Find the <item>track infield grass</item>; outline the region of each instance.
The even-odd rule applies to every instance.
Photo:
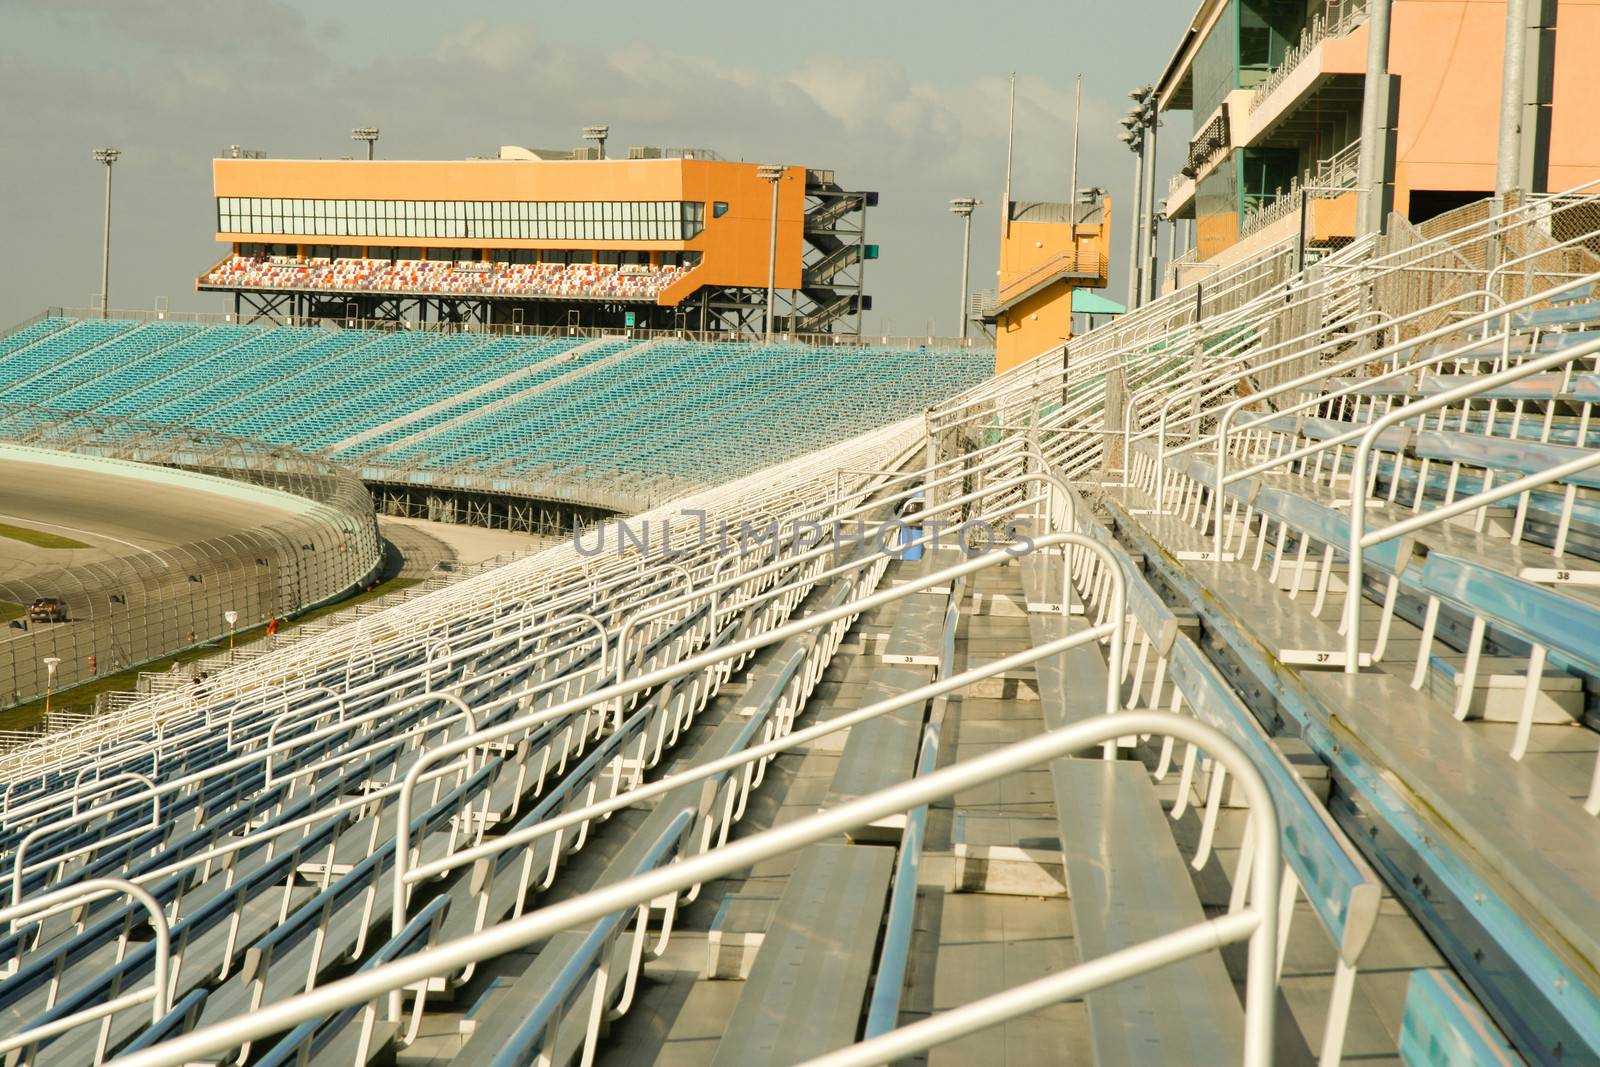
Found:
[[[85,543],[74,539],[29,528],[0,522],[0,537],[8,538],[26,543],[35,547],[47,549],[84,549],[93,547]]]

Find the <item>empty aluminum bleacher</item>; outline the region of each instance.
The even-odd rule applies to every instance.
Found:
[[[1424,378],[1422,389],[1368,387],[1361,379],[1335,378],[1319,387],[1315,371],[1279,390],[1307,387],[1298,405],[1241,423],[1225,496],[1216,497],[1216,464],[1186,456],[1145,455],[1150,478],[1165,470],[1176,518],[1129,505],[1124,488],[1116,523],[1134,546],[1152,555],[1225,643],[1237,680],[1276,694],[1266,708],[1298,729],[1354,782],[1350,816],[1388,824],[1415,797],[1423,829],[1410,819],[1383,859],[1428,893],[1478,901],[1480,912],[1449,919],[1452,938],[1473,939],[1472,928],[1496,946],[1477,945],[1475,958],[1534,970],[1549,966],[1583,974],[1595,961],[1593,900],[1577,888],[1600,878],[1592,848],[1592,819],[1573,802],[1594,794],[1594,767],[1550,781],[1556,763],[1526,764],[1530,735],[1563,727],[1535,725],[1533,712],[1551,662],[1586,675],[1592,669],[1575,649],[1595,624],[1585,580],[1589,450],[1550,442],[1559,404],[1579,406],[1568,441],[1586,440],[1581,398],[1566,385],[1572,368],[1591,365],[1593,340],[1575,333],[1552,345],[1528,332],[1480,354],[1504,370],[1446,381]],[[1541,1004],[1521,987],[1488,994],[1503,1016],[1518,1018],[1520,1047],[1544,1049],[1583,1041],[1588,1010],[1568,996]],[[1471,710],[1486,641],[1526,679],[1513,733],[1497,749],[1488,732],[1454,724]],[[1363,552],[1363,593],[1382,605],[1378,633],[1351,626],[1342,560],[1351,546],[1352,499],[1367,531],[1395,525],[1407,537],[1377,541]],[[1383,660],[1372,673],[1295,672],[1285,660],[1283,633],[1320,626],[1319,645],[1346,648],[1359,637],[1362,661]],[[1241,562],[1199,563],[1183,560],[1176,545],[1199,534],[1209,543],[1223,542]],[[1460,502],[1517,481],[1513,512]],[[1400,347],[1397,368],[1453,358],[1458,349],[1439,344],[1418,355]],[[1444,703],[1419,691],[1439,669],[1454,688]],[[1352,473],[1353,443],[1366,432],[1375,459]],[[1465,666],[1430,655],[1443,641],[1466,656]],[[1578,733],[1580,760],[1594,760],[1593,733]],[[1446,525],[1428,511],[1453,506],[1467,516]],[[1331,608],[1343,616],[1343,634],[1315,616]],[[1450,842],[1450,863],[1430,856],[1441,840]],[[1534,377],[1547,367],[1567,368],[1560,379]],[[1414,413],[1405,432],[1381,429]],[[1332,368],[1345,374],[1365,356]],[[1271,388],[1246,402],[1271,402]],[[1344,668],[1344,654],[1321,662]],[[1469,837],[1449,828],[1480,827]],[[1187,520],[1191,533],[1172,536]]]
[[[438,333],[92,320],[46,319],[0,342],[0,403],[40,403],[61,411],[90,411],[175,426],[196,426],[310,450],[327,449],[385,472],[420,467],[446,473],[611,482],[657,494],[685,484],[714,484],[868,430],[898,415],[909,415],[981,379],[990,357],[978,348],[925,353],[879,346],[687,342]],[[595,372],[564,383],[553,379],[587,365]],[[584,352],[573,367],[559,358],[571,349]],[[906,373],[906,360],[918,361],[917,373]]]
[[[999,1009],[929,997],[926,931],[906,897],[929,903],[954,833],[935,799],[972,769],[1048,752],[1059,772],[1048,809],[1075,898],[1034,905],[1033,918],[1072,910],[1073,953],[1083,960],[1134,943],[1115,910],[1139,896],[1163,918],[1218,916],[1195,958],[1118,987],[1081,988],[1067,964],[1009,991],[1013,972],[976,993],[1039,1007],[1062,995],[1087,998],[1088,1018],[1053,1011],[1068,1039],[1026,1049],[1047,1056],[1084,1047],[1103,1061],[1233,1058],[1230,1031],[1258,1035],[1235,990],[1242,971],[1215,940],[1284,904],[1262,945],[1288,944],[1277,1052],[1287,1059],[1462,1054],[1580,1063],[1595,1048],[1593,938],[1592,712],[1566,723],[1478,720],[1475,680],[1518,672],[1537,697],[1553,676],[1578,697],[1593,678],[1593,594],[1582,581],[1525,572],[1584,569],[1590,560],[1588,485],[1560,480],[1363,547],[1364,579],[1339,578],[1355,515],[1378,532],[1469,493],[1584,456],[1516,444],[1587,448],[1582,375],[1484,394],[1383,444],[1353,480],[1348,433],[1456,385],[1419,374],[1486,375],[1580,350],[1581,301],[1496,295],[1496,266],[1427,308],[1405,303],[1406,284],[1513,228],[1506,257],[1590,239],[1540,230],[1551,206],[1536,199],[1443,236],[1354,244],[1293,277],[1286,249],[1132,313],[1109,329],[973,389],[909,424],[676,505],[753,523],[824,520],[877,487],[927,484],[933,507],[959,491],[961,517],[1029,515],[1088,539],[1017,561],[990,559],[985,605],[1017,611],[1003,626],[951,583],[971,670],[926,663],[928,626],[905,592],[895,621],[874,620],[873,673],[911,670],[1010,699],[1030,685],[1040,707],[1005,748],[944,697],[920,691],[848,722],[851,739],[869,738],[901,711],[960,755],[927,739],[851,800],[801,792],[771,832],[728,832],[785,750],[836,737],[857,693],[822,689],[815,726],[793,724],[795,687],[821,676],[801,611],[848,612],[854,594],[825,583],[779,611],[762,599],[783,583],[805,587],[836,561],[779,552],[724,586],[715,552],[580,559],[568,546],[327,637],[324,645],[225,672],[215,698],[157,701],[107,725],[107,745],[60,745],[12,780],[0,805],[1,850],[67,809],[47,798],[75,794],[107,809],[30,842],[25,894],[121,866],[136,878],[245,841],[236,861],[161,890],[188,937],[167,1016],[152,1026],[148,1004],[112,1026],[112,1045],[138,1063],[209,1060],[249,1038],[267,1063],[423,1057],[415,1028],[473,1013],[468,1061],[672,1057],[673,1049],[603,1038],[657,1032],[636,1013],[672,1003],[643,979],[671,968],[717,903],[694,896],[754,862],[848,850],[865,866],[898,849],[860,901],[832,911],[799,905],[823,865],[804,859],[786,915],[769,906],[743,998],[722,979],[726,1018],[767,1024],[782,959],[825,961],[829,929],[874,942],[834,961],[850,975],[813,1003],[850,1062],[897,1061],[928,1046],[925,1012],[999,1058],[1012,1031],[975,1030],[974,1012]],[[64,960],[57,1008],[103,996],[108,974],[147,978],[151,953],[130,908],[107,899],[6,942],[22,969],[0,981],[0,1004],[34,1006]],[[663,439],[637,462],[718,479],[721,461],[683,457],[784,423],[766,459],[804,445],[833,384],[754,411],[737,385],[702,399],[724,432],[661,425],[620,389],[561,410],[626,418]],[[418,804],[412,894],[336,969],[313,964],[317,937],[350,944],[337,904],[377,887],[394,847],[354,851],[361,829],[387,839],[397,824],[391,785],[436,753],[451,777]],[[590,659],[547,658],[581,679],[531,698],[526,646],[496,642],[555,601],[630,639]],[[471,701],[480,738],[461,750],[440,725],[456,712],[423,700],[383,735],[361,732],[388,703],[446,693]],[[162,805],[172,828],[155,827],[147,792],[273,743],[290,740],[266,771],[220,770]],[[1253,405],[1219,450],[1232,471],[1274,460],[1215,494],[1218,418],[1235,402]],[[230,878],[255,909],[230,952],[194,949],[231,923]],[[282,847],[295,881],[275,881],[266,843],[301,812],[312,820]],[[538,722],[581,724],[582,746],[562,767]],[[732,687],[721,653],[771,635],[783,630]],[[586,462],[572,428],[550,424],[549,468]],[[659,381],[683,392],[696,359],[663,351]],[[781,386],[796,353],[750,358],[764,387]],[[66,1063],[97,1040],[91,1028],[43,1047]],[[1281,655],[1303,619],[1323,664]],[[842,470],[898,468],[910,454],[929,458],[908,482]],[[625,691],[578,710],[615,664]],[[594,444],[597,471],[628,449],[612,434]],[[860,411],[838,411],[815,439],[846,431]],[[1235,770],[1250,779],[1252,807],[1236,808]],[[216,843],[195,838],[201,814],[224,831]],[[881,845],[840,843],[874,822]],[[555,879],[524,897],[526,866]],[[337,820],[368,805],[377,816],[367,828]],[[265,974],[261,1011],[249,1013],[251,979]],[[1371,601],[1344,635],[1336,624],[1362,598]],[[490,780],[524,796],[520,806],[483,788]],[[495,986],[491,961],[525,980]]]

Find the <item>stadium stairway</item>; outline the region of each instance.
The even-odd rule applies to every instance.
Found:
[[[1229,908],[1246,816],[1202,761],[1187,760],[1180,776],[1169,747],[1129,737],[1115,762],[1091,753],[1028,771],[704,885],[672,916],[670,941],[645,950],[615,922],[561,935],[512,975],[485,970],[398,1059],[401,1064],[575,1062],[584,1055],[585,1032],[596,1027],[595,1062],[614,1065],[793,1062],[1046,974]],[[1361,1062],[1397,1062],[1402,1019],[1386,996],[1414,970],[1441,962],[1415,924],[1380,893],[1375,875],[1340,845],[1313,791],[1328,784],[1314,757],[1292,765],[1279,756],[1276,783],[1287,799],[1309,883],[1301,921],[1283,927],[1287,948],[1278,1063],[1312,1062],[1329,1028]],[[1013,670],[954,695],[830,734],[776,757],[759,776],[731,840],[804,816],[826,803],[1100,712],[1108,667],[1102,649],[1076,648],[1066,663]],[[820,678],[802,720],[832,716],[928,681],[947,657],[970,668],[1086,622],[1059,614],[1059,561],[1024,560],[863,614]],[[1059,1063],[1068,1056],[1106,1064],[1234,1061],[1239,1057],[1241,959],[1214,952],[931,1051],[929,1062]],[[1232,715],[1232,728],[1268,742],[1221,680],[1195,660],[1182,681],[1211,715]],[[733,723],[764,693],[776,656],[762,657],[716,701]],[[1364,961],[1374,974],[1338,997],[1341,950],[1358,957],[1375,928],[1383,946]],[[631,834],[601,882],[636,871],[658,833]],[[1129,704],[1178,703],[1179,685],[1171,679],[1126,686]],[[932,555],[890,565],[888,585],[951,560]],[[671,805],[656,805],[649,816],[669,837]],[[700,728],[714,736],[733,727],[709,715]],[[684,754],[706,758],[691,731]],[[1163,604],[1146,585],[1147,605]]]
[[[758,769],[726,773],[580,831],[570,843],[506,846],[612,783],[637,783],[789,731],[812,694],[834,715],[1098,620],[1108,608],[1106,573],[1084,553],[1032,556],[905,597],[861,620],[845,660],[834,661],[849,624],[790,639],[753,658],[740,681],[640,693],[615,730],[520,731],[444,780],[412,810],[411,840],[424,864],[476,845],[492,851],[421,884],[397,918],[380,886],[397,850],[380,846],[401,822],[381,788],[423,758],[422,739],[452,729],[429,687],[451,683],[484,712],[527,706],[496,695],[530,677],[518,644],[437,666],[432,646],[369,667],[384,687],[340,704],[341,720],[382,725],[377,733],[319,732],[333,708],[288,727],[280,709],[196,733],[173,776],[227,757],[237,732],[324,740],[282,761],[208,777],[146,821],[142,795],[86,813],[81,830],[38,838],[23,869],[56,885],[100,871],[177,864],[155,893],[178,917],[174,1008],[154,1027],[125,1013],[103,1032],[83,1027],[46,1044],[28,1062],[85,1063],[97,1045],[131,1051],[214,1020],[235,1018],[349,967],[369,967],[515,914],[546,870],[544,904],[667,862],[696,827],[703,847],[1002,743],[1101,712],[1111,666],[1095,646],[869,722]],[[1233,907],[1248,856],[1223,775],[1195,752],[1129,738],[1116,761],[1073,757],[815,846],[697,891],[619,914],[554,937],[541,948],[433,980],[410,1012],[338,1011],[248,1050],[260,1062],[346,1063],[383,1055],[390,1040],[416,1032],[402,1056],[498,1063],[575,1060],[608,1021],[599,1057],[744,1062],[831,1048],[945,1006]],[[1289,885],[1282,936],[1297,964],[1286,969],[1279,1062],[1305,1060],[1332,1040],[1371,1059],[1390,1057],[1406,1020],[1373,1006],[1355,971],[1437,967],[1406,918],[1383,915],[1377,879],[1334,830],[1321,802],[1186,633],[1204,626],[1199,611],[1172,607],[1144,580],[1133,583],[1121,705],[1183,708],[1237,737],[1265,770],[1283,823]],[[1098,1063],[1235,1059],[1240,1030],[1239,960],[1214,951],[1004,1027],[1002,1048],[1007,1062],[1051,1061],[1060,1048],[1084,1050]],[[16,960],[0,991],[11,1025],[45,1023],[138,983],[152,953],[136,909],[105,901],[0,943],[0,959]],[[196,850],[315,811],[348,797],[341,815],[316,818],[280,853],[254,848],[214,873]],[[756,627],[857,599],[879,581],[871,569],[859,582],[835,581],[766,610],[733,609]],[[1070,512],[1135,578],[1149,557],[1129,554],[1076,498]],[[659,643],[720,641],[694,612],[655,634]],[[543,661],[547,679],[594,672],[581,646]],[[935,553],[893,565],[891,584],[930,574],[951,560]],[[497,627],[493,616],[447,623],[455,637]],[[52,784],[5,799],[16,817]],[[1437,993],[1416,1000],[1430,1011],[1461,1003]],[[961,1063],[978,1041],[930,1057]],[[396,703],[392,679],[407,677],[412,699]],[[652,917],[663,928],[641,973]],[[1065,566],[1072,567],[1074,597],[1059,596]],[[635,604],[624,581],[611,606]]]

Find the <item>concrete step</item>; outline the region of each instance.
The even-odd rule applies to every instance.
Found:
[[[727,979],[740,980],[747,978],[763,940],[774,919],[778,905],[777,886],[769,882],[758,882],[723,898],[707,936],[704,978],[711,980]]]
[[[1066,895],[1058,829],[1054,819],[958,813],[954,822],[952,891],[1033,897],[1057,897]]]
[[[1495,722],[1515,722],[1519,720],[1527,682],[1528,660],[1520,657],[1481,656],[1474,679],[1473,694],[1467,708],[1467,718]],[[1543,724],[1570,724],[1582,721],[1585,698],[1580,678],[1546,665],[1534,704],[1533,722]],[[1457,708],[1464,682],[1463,657],[1435,655],[1431,657],[1426,685],[1429,694],[1451,708]]]

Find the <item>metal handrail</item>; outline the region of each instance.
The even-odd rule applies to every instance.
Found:
[[[1367,494],[1367,468],[1373,445],[1384,429],[1430,411],[1464,400],[1535,373],[1600,352],[1600,337],[1567,350],[1539,358],[1393,409],[1375,418],[1362,435],[1353,458],[1349,519],[1348,568],[1344,637],[1347,656],[1359,648],[1364,549],[1538,487],[1600,465],[1600,450],[1408,518],[1370,532],[1364,531]],[[1352,658],[1345,664],[1346,673],[1357,673],[1360,665]]]
[[[499,633],[516,621],[526,622],[551,610],[555,605],[546,604],[533,608],[525,608],[521,619],[507,616],[497,617],[474,633],[490,635],[482,644],[456,648],[442,659],[430,658],[435,645],[429,644],[430,661],[376,679],[340,694],[321,686],[312,688],[326,694],[324,698],[286,713],[303,717],[317,717],[336,704],[341,708],[350,700],[391,690],[404,679],[420,674],[429,679],[439,666],[478,657],[502,647],[523,642],[541,633],[559,631],[585,625],[599,627],[598,621],[582,613],[571,613],[508,633]],[[56,794],[6,813],[8,819],[60,804],[64,798]],[[552,689],[559,681],[545,681],[517,691],[510,696],[520,699]],[[299,743],[329,738],[336,730],[331,727],[297,739]],[[277,746],[274,741],[275,725],[268,729],[267,748],[269,752],[287,751],[291,746]],[[569,644],[560,648],[543,650],[542,659],[553,659],[578,644]],[[351,722],[358,726],[365,725],[381,712],[369,712]],[[414,698],[381,710],[391,712],[423,701]],[[274,697],[267,705],[313,691],[309,689]],[[235,721],[245,712],[237,710],[228,718],[230,735]],[[603,653],[606,646],[607,635],[601,626],[600,644]],[[431,682],[425,697],[448,695],[431,690]],[[195,726],[196,731],[210,730],[210,723]],[[561,604],[576,603],[578,598],[574,597],[557,602]],[[167,739],[169,743],[183,740],[182,734]],[[502,707],[507,697],[491,706]],[[464,680],[454,684],[453,689],[466,684]]]
[[[1126,711],[1085,720],[898,784],[849,802],[598,889],[583,895],[220,1022],[126,1057],[121,1067],[175,1067],[329,1013],[360,1004],[545,939],[558,932],[679,891],[849,830],[1131,733],[1170,736],[1200,748],[1238,778],[1251,812],[1248,829],[1254,851],[1247,904],[1236,912],[1216,918],[885,1035],[841,1062],[876,1063],[899,1054],[885,1049],[915,1050],[971,1033],[1053,1002],[1232,943],[1248,941],[1243,1063],[1263,1067],[1272,1061],[1277,989],[1279,856],[1278,823],[1273,800],[1259,771],[1227,736],[1196,720],[1164,712]]]
[[[15,925],[43,919],[113,893],[126,895],[145,909],[155,937],[151,986],[83,1009],[35,1027],[0,1037],[0,1053],[6,1053],[67,1031],[81,1024],[103,1018],[147,1001],[152,1004],[152,1023],[159,1023],[169,1010],[170,928],[161,906],[148,891],[124,879],[101,877],[61,889],[27,902],[0,909],[0,921]]]
[[[1073,343],[1073,366],[1093,374],[1099,365],[1095,361],[1112,359],[1127,345],[1163,337],[1170,332],[1167,317],[1175,312],[1186,315],[1194,310],[1196,287],[1191,286],[1164,296],[1107,324]],[[1054,367],[1061,359],[1063,346],[1056,346],[968,391],[931,409],[930,415],[937,429],[946,428],[938,421],[945,417],[990,401],[1000,392],[1022,382],[1039,385],[1036,376],[1042,368],[1053,371],[1048,381],[1055,382]],[[1238,289],[1251,283],[1252,274],[1274,260],[1292,254],[1292,242],[1285,241],[1266,250],[1257,258],[1245,261],[1207,279],[1204,292],[1209,300],[1225,299]]]
[[[23,882],[28,869],[25,865],[25,855],[29,845],[42,836],[101,818],[106,812],[115,809],[109,806],[82,813],[75,812],[69,817],[32,828],[22,837],[14,851],[12,881],[12,908],[23,904]],[[143,775],[128,772],[118,777],[141,780],[146,787],[144,791],[127,800],[122,806],[143,803],[147,798],[151,806],[151,817],[148,825],[139,826],[74,850],[52,856],[44,866],[51,866],[105,845],[147,832],[160,826],[160,796],[151,780]]]
[[[928,807],[922,804],[909,812],[901,838],[888,909],[884,921],[885,934],[878,967],[868,1001],[867,1017],[862,1030],[863,1040],[870,1040],[893,1030],[898,1020],[912,936],[912,921],[917,899],[919,874],[925,838]],[[940,730],[930,722],[924,730],[915,772],[919,778],[935,770]]]
[[[571,699],[546,710],[508,720],[422,753],[405,773],[397,805],[391,934],[396,936],[404,926],[409,884],[418,878],[410,873],[410,813],[416,780],[432,766],[519,731],[584,712],[607,701],[621,699],[788,638],[817,629],[836,620],[861,613],[984,568],[1055,544],[1072,544],[1114,560],[1103,545],[1079,534],[1051,533],[1031,540],[1031,545],[1020,553],[1008,548],[957,564],[933,574],[915,578],[892,589],[822,611],[752,636],[704,651],[670,666],[662,667]],[[1068,495],[1065,485],[1047,473],[1037,472],[1011,480],[1007,485],[1033,481],[1057,484],[1064,502]],[[524,832],[504,836],[494,841],[495,850],[541,835]],[[1109,634],[1113,656],[1120,662],[1122,636],[1120,625]],[[1070,574],[1063,569],[1063,610],[1070,606]],[[1108,707],[1114,707],[1117,681],[1108,676]],[[548,820],[540,826],[553,826],[560,820]]]
[[[310,662],[320,662],[324,654],[342,652],[352,643],[370,648],[369,635],[381,634],[386,642],[405,644],[421,611],[430,619],[442,617],[437,605],[460,603],[475,594],[524,597],[532,587],[560,575],[570,581],[575,557],[569,546],[558,546],[514,564],[511,570],[474,579],[434,595],[425,606],[407,605],[367,618],[337,632],[336,645],[287,649],[249,665],[238,666],[212,682],[208,702],[218,702],[264,684],[277,685]],[[187,693],[157,697],[141,702],[114,720],[97,719],[92,726],[50,735],[37,745],[5,755],[4,764],[11,771],[43,772],[48,766],[81,758],[83,752],[100,746],[107,737],[147,728],[152,723],[191,715],[197,708]],[[751,476],[674,503],[671,507],[690,506],[691,501],[730,508],[736,513],[752,501],[793,499],[796,490],[783,482],[773,483]],[[852,457],[853,463],[887,458],[886,452],[903,448],[911,431],[911,420],[905,420],[859,438],[830,447],[804,463],[828,462],[828,457]],[[811,491],[816,487],[802,482],[799,492]],[[648,514],[658,517],[668,510],[665,506]]]
[[[1334,375],[1413,350],[1422,343],[1442,338],[1488,321],[1496,317],[1549,299],[1550,295],[1600,280],[1600,271],[1578,279],[1562,283],[1542,292],[1505,305],[1493,311],[1479,313],[1452,325],[1442,327],[1407,341],[1397,342],[1371,353],[1360,355],[1330,367],[1326,367],[1231,403],[1220,414],[1215,435],[1217,447],[1211,507],[1214,519],[1214,551],[1220,556],[1223,550],[1222,505],[1227,484],[1302,456],[1295,454],[1278,457],[1264,467],[1260,465],[1229,475],[1226,470],[1227,436],[1233,417],[1246,406],[1268,397],[1314,385]],[[1480,339],[1443,353],[1427,357],[1379,374],[1358,385],[1349,386],[1309,400],[1296,403],[1243,425],[1244,430],[1291,411],[1355,391],[1366,383],[1403,375],[1453,358],[1481,343]],[[1320,444],[1312,453],[1355,438],[1353,433],[1349,438],[1334,438]]]
[[[666,793],[678,787],[720,775],[921,701],[902,693],[727,756],[701,762],[692,767],[501,836],[487,842],[402,871],[400,881],[415,884],[469,864]],[[1007,549],[967,561],[937,573],[806,618],[766,634],[745,640],[770,644],[874,608],[947,581],[1015,558],[1020,554]],[[1114,656],[1121,647],[1121,634],[1108,622],[933,682],[919,700],[946,695],[976,681],[1028,665],[1091,641],[1112,639]],[[1105,547],[1080,535],[1052,534],[1036,540],[1036,548],[1070,543],[1112,560]],[[1120,572],[1112,579],[1111,604],[1126,604]],[[1112,683],[1107,683],[1106,714],[1117,709]],[[729,645],[702,657],[732,658],[736,654]],[[654,674],[672,671],[666,667]]]
[[[1445,233],[1373,258],[1364,254],[1371,238],[1363,238],[1321,262],[1329,269],[1363,276],[1368,280],[1416,269],[1411,262],[1430,250],[1446,250],[1478,235],[1491,235],[1523,219],[1538,217],[1550,204],[1589,195],[1600,183],[1598,178],[1557,193],[1530,198],[1513,207],[1493,206],[1488,217],[1461,225]],[[1088,373],[1095,373],[1104,350],[1113,355],[1121,346],[1147,339],[1138,331],[1146,326],[1157,327],[1150,336],[1162,334],[1165,315],[1193,306],[1195,287],[1191,286],[1167,295],[1074,343],[1074,366],[1088,364]],[[968,409],[992,397],[1001,388],[1060,359],[1061,351],[1058,347],[934,409],[937,415]],[[1256,264],[1293,251],[1287,240],[1262,253],[1260,258],[1243,262],[1230,270],[1245,272]],[[1266,307],[1267,294],[1250,301],[1243,309],[1259,315]],[[1219,288],[1215,274],[1204,291],[1215,294]],[[1109,341],[1109,351],[1094,347],[1102,339]],[[1084,353],[1085,344],[1093,349]]]
[[[1253,114],[1309,55],[1318,46],[1326,39],[1343,36],[1356,28],[1367,13],[1367,6],[1364,0],[1358,0],[1348,9],[1334,18],[1323,12],[1317,12],[1310,24],[1303,30],[1297,43],[1259,85],[1251,99],[1248,111]]]
[[[441,700],[455,704],[470,730],[475,722],[470,708],[460,698],[450,694],[434,693],[406,699],[347,720],[245,755],[241,755],[176,779],[150,785],[144,792],[96,807],[92,814],[97,817],[150,801],[159,804],[159,797],[199,785],[211,778],[236,771],[271,758],[283,751],[337,736],[341,727],[354,729],[392,717],[393,709]],[[340,802],[286,824],[263,828],[248,835],[133,878],[132,882],[154,881],[181,870],[211,861],[234,852],[258,846],[263,842],[343,811],[364,806],[377,797],[376,793]],[[35,828],[31,833],[48,832],[68,822],[56,822]],[[390,738],[377,743],[375,747],[398,743],[402,738]],[[14,895],[20,893],[20,876],[14,873]],[[91,849],[109,842],[97,842]]]
[[[390,319],[363,319],[344,316],[284,316],[281,325],[324,330],[360,329],[402,332],[504,336],[580,337],[623,340],[677,339],[736,344],[764,344],[764,336],[747,332],[667,328],[617,328],[556,324],[451,322],[447,321],[413,322]],[[783,340],[823,346],[917,348],[978,348],[978,339],[929,335],[869,335],[794,332],[779,335]],[[268,319],[260,323],[230,313],[159,310],[130,308],[110,310],[108,318],[144,322],[163,322],[272,327],[281,323]],[[100,319],[100,309],[53,305],[12,329],[22,328],[44,317]]]
[[[672,599],[641,609],[625,621],[618,635],[616,664],[619,678],[627,659],[628,636],[651,619],[664,615],[709,597],[714,614],[721,593],[747,584],[751,579],[792,569],[797,565],[839,553],[837,544],[822,543],[799,554],[781,557],[748,572],[717,580]],[[836,515],[835,520],[881,508],[897,499],[910,499],[931,488],[969,477],[975,473],[1003,464],[1008,457],[1003,455],[932,480],[915,483],[910,487]],[[870,558],[842,563],[831,569],[772,588],[740,603],[745,608],[770,600],[800,585],[809,585],[859,569],[872,563]],[[984,498],[1021,483],[1014,480],[998,486],[984,488],[924,509],[918,515],[919,521],[925,521],[929,516],[958,509],[960,505]],[[617,704],[615,725],[620,726],[621,701]],[[1017,447],[1011,442],[1001,442],[1011,448]]]
[[[1023,292],[1043,279],[1065,272],[1083,273],[1079,267],[1087,261],[1094,269],[1097,276],[1105,273],[1105,255],[1096,253],[1083,253],[1075,249],[1073,251],[1061,253],[1010,282],[998,291],[998,300],[1003,303],[1019,292]]]

